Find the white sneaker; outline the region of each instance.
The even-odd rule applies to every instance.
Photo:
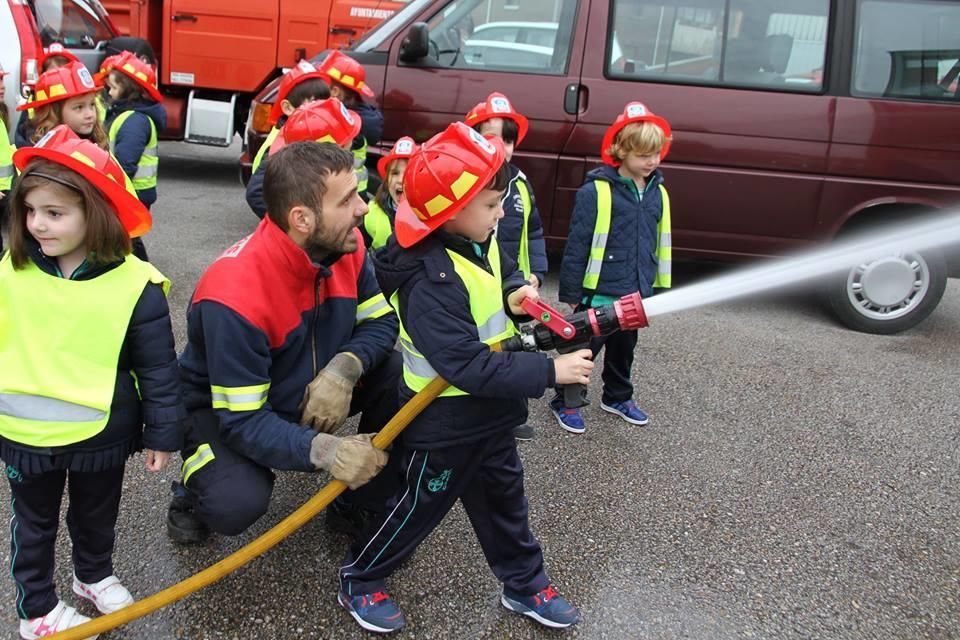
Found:
[[[134,600],[130,593],[114,574],[96,583],[91,584],[83,583],[74,574],[73,581],[73,592],[79,596],[93,603],[100,612],[104,614],[112,613],[133,604]]]
[[[46,615],[38,618],[28,619],[20,619],[19,628],[20,637],[25,640],[33,640],[50,636],[56,633],[88,622],[90,618],[79,614],[75,608],[68,606],[62,601],[58,601],[56,607]],[[95,634],[91,639],[99,637]]]

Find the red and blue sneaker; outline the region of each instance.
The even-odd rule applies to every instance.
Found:
[[[555,591],[552,585],[548,585],[546,588],[535,594],[528,596],[521,596],[504,589],[501,598],[501,602],[504,607],[510,610],[530,617],[542,625],[552,628],[567,628],[580,620],[580,612],[565,599]]]
[[[389,633],[401,629],[405,624],[405,619],[399,608],[390,596],[382,591],[351,596],[340,591],[338,595],[338,601],[352,616],[362,628],[368,631],[380,633]]]
[[[601,401],[601,409],[605,411],[619,416],[628,423],[641,426],[647,425],[649,421],[647,414],[636,406],[632,400],[628,400],[623,402],[614,402],[608,403]]]
[[[585,432],[586,426],[578,408],[568,409],[563,406],[555,400],[550,401],[550,408],[555,417],[562,428],[569,432],[577,434],[581,434]]]

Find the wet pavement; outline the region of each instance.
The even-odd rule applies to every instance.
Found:
[[[458,506],[388,583],[409,624],[397,638],[846,638],[960,638],[960,282],[951,280],[941,306],[919,327],[895,337],[857,334],[841,328],[804,294],[744,301],[657,318],[641,335],[634,372],[637,403],[652,416],[649,427],[635,427],[599,410],[599,376],[591,388],[592,405],[584,412],[588,432],[577,436],[561,430],[541,399],[530,402],[537,439],[519,445],[525,463],[532,527],[544,549],[549,573],[558,589],[582,610],[583,622],[564,633],[546,630],[498,605],[499,586],[485,562],[462,509]],[[283,544],[221,582],[162,611],[102,637],[118,639],[368,638],[336,603],[336,569],[348,539],[327,529],[322,515]],[[171,304],[179,346],[183,341],[186,303],[199,273],[218,253],[255,227],[237,178],[236,151],[164,143],[155,230],[145,239],[153,261],[174,283]],[[163,524],[174,467],[148,475],[139,456],[128,465],[115,559],[116,571],[136,597],[143,597],[192,575],[260,535],[311,496],[326,476],[280,473],[270,512],[251,530],[238,538],[215,537],[203,547],[178,548],[167,540]],[[63,526],[58,547],[58,585],[69,602],[69,541]],[[12,580],[7,579],[6,626],[16,638]],[[699,267],[680,274],[678,284],[705,276]],[[555,275],[547,285],[547,299],[555,295]]]

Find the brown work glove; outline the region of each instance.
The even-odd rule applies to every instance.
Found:
[[[342,352],[335,355],[313,381],[306,386],[303,400],[300,405],[301,414],[301,423],[310,426],[318,432],[331,433],[342,425],[348,415],[354,387],[362,373],[362,364],[358,357],[348,352]]]
[[[344,482],[351,489],[356,489],[370,481],[386,465],[388,458],[387,453],[372,446],[371,441],[374,434],[358,434],[341,438],[320,432],[311,442],[310,461],[318,469],[328,470],[333,477]]]

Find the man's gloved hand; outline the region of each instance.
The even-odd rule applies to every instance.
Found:
[[[300,406],[302,411],[301,423],[310,426],[318,432],[331,433],[342,425],[348,415],[354,387],[362,374],[362,364],[358,357],[348,352],[342,352],[335,355],[313,381],[306,386],[303,400]]]
[[[321,432],[311,440],[310,461],[318,469],[328,470],[333,477],[344,482],[351,489],[356,489],[370,481],[386,465],[388,458],[387,453],[372,446],[371,441],[374,434],[358,434],[340,438]]]

